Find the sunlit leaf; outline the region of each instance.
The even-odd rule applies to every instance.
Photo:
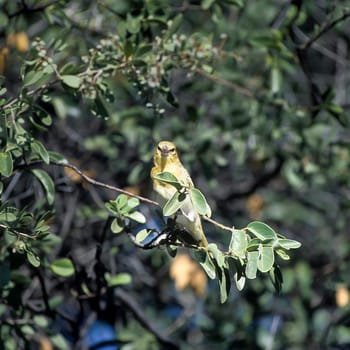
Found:
[[[259,247],[259,251],[258,264],[257,263],[258,268],[261,272],[265,272],[269,271],[272,267],[274,263],[274,251],[272,247],[273,246],[263,246],[262,243]]]
[[[263,241],[269,240],[273,240],[277,238],[277,234],[276,233],[271,227],[266,224],[262,222],[256,221],[250,223],[247,227],[255,236]]]
[[[163,215],[166,216],[170,216],[176,213],[181,207],[184,203],[185,198],[186,200],[186,196],[184,193],[176,192],[174,194],[167,202],[164,206],[163,209]]]
[[[50,266],[51,270],[57,275],[63,277],[68,277],[74,274],[74,266],[71,260],[67,258],[62,258],[54,261]]]
[[[48,203],[51,205],[54,203],[55,197],[55,188],[54,183],[50,176],[49,176],[47,172],[41,169],[33,169],[31,171],[36,178],[38,179],[42,186],[45,192]]]

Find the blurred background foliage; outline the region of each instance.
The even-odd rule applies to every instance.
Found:
[[[213,0],[175,1],[101,0],[95,1],[33,0],[11,1],[1,0],[0,5],[1,142],[0,167],[2,192],[0,214],[0,349],[158,349],[162,348],[239,349],[350,349],[349,262],[349,122],[350,10],[348,1],[305,0],[277,1]],[[113,235],[104,202],[114,198],[116,193],[89,184],[73,171],[49,164],[67,159],[92,178],[148,197],[152,196],[149,176],[155,144],[163,138],[175,143],[198,188],[206,195],[216,219],[225,224],[243,228],[250,220],[262,220],[303,245],[288,263],[280,262],[284,280],[282,293],[277,296],[267,278],[249,281],[242,292],[233,291],[225,305],[220,304],[217,283],[210,281],[186,251],[173,260],[162,250],[147,251],[135,247],[127,235]],[[205,224],[208,240],[227,247],[230,237],[213,226]],[[141,210],[157,226],[157,217],[153,207],[143,204]],[[103,340],[110,341],[108,345],[96,347]]]

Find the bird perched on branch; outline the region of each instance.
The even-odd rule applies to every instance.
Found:
[[[161,197],[161,204],[165,204],[175,194],[177,190],[173,185],[159,181],[155,177],[157,174],[167,172],[172,174],[188,189],[194,188],[193,182],[188,172],[179,159],[174,143],[167,141],[160,141],[154,153],[154,166],[151,171],[151,177],[153,181],[153,188],[157,194]],[[180,208],[180,213],[177,217],[176,222],[186,230],[194,241],[201,247],[207,247],[208,243],[202,228],[201,219],[199,214],[195,209],[190,196],[188,194]]]

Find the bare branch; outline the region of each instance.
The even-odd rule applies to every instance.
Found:
[[[305,50],[309,48],[316,41],[323,35],[334,27],[339,23],[345,20],[349,17],[350,17],[350,11],[345,11],[342,16],[336,19],[331,22],[324,24],[320,30],[314,35],[305,43],[301,45],[300,49]]]

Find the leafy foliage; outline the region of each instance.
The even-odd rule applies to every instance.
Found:
[[[330,2],[294,1],[283,4],[237,0],[165,1],[25,1],[0,1],[0,336],[2,349],[53,347],[60,349],[75,348],[82,344],[91,316],[118,328],[115,344],[141,349],[210,347],[275,349],[335,346],[340,347],[349,342],[350,334],[344,323],[348,316],[349,288],[347,274],[350,249],[347,230],[349,177],[348,116],[348,28],[344,23],[350,15],[343,0]],[[149,189],[149,172],[154,145],[161,139],[170,139],[175,142],[198,188],[189,189],[168,173],[158,174],[158,179],[175,187],[176,193],[158,214]],[[185,247],[210,277],[219,281],[220,299],[215,282],[209,281],[207,294],[175,289],[166,272],[171,257]],[[189,197],[202,218],[210,244],[206,251],[189,242],[174,218],[184,199]],[[231,288],[231,279],[242,293],[238,295]],[[274,295],[266,275],[281,295]],[[123,192],[115,199],[115,191]]]

